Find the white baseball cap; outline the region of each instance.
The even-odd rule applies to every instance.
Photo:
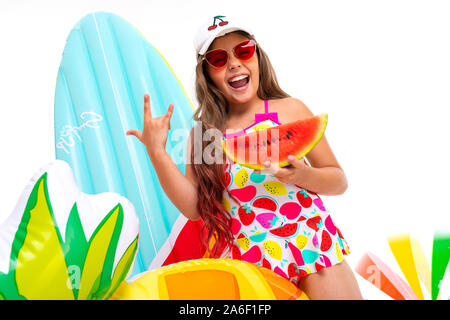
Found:
[[[226,16],[219,15],[210,18],[199,28],[196,35],[194,39],[194,44],[197,54],[203,55],[207,50],[215,38],[222,36],[226,34],[234,31],[241,30],[246,32],[251,35],[253,35],[252,31],[248,27],[244,26],[239,22],[231,19]]]

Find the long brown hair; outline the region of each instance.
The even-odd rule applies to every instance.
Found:
[[[214,257],[221,253],[224,249],[229,249],[233,242],[233,235],[231,231],[231,225],[232,217],[222,204],[223,193],[226,188],[224,170],[225,156],[222,152],[223,159],[222,163],[207,164],[203,162],[199,164],[194,162],[194,143],[192,143],[191,156],[193,171],[197,181],[197,192],[198,196],[197,209],[204,223],[206,230],[206,238],[202,237],[205,246]],[[217,88],[209,76],[206,67],[206,63],[202,63],[203,56],[199,55],[197,59],[195,87],[196,95],[199,105],[194,114],[194,119],[201,128],[202,137],[206,129],[217,129],[224,133],[229,109],[229,104],[222,92]],[[279,86],[274,70],[267,55],[258,44],[256,51],[258,57],[259,73],[259,86],[257,92],[258,97],[264,100],[277,99],[289,97]],[[243,31],[234,31],[250,39],[256,41],[254,37]],[[209,245],[212,238],[216,241],[212,251],[210,250]],[[210,142],[202,140],[202,152]],[[231,197],[238,203],[237,199]]]

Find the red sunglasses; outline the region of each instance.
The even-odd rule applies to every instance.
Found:
[[[217,49],[206,52],[202,60],[206,60],[212,67],[218,69],[223,67],[227,64],[229,56],[227,51],[223,49]],[[256,47],[256,42],[253,40],[247,40],[235,46],[232,50],[236,58],[243,61],[248,60],[253,57]]]

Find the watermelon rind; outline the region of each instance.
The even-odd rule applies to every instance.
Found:
[[[321,124],[320,130],[318,130],[316,138],[309,144],[307,148],[303,149],[303,151],[294,156],[299,160],[306,156],[319,142],[324,134],[328,121],[328,114],[324,113],[317,116],[320,120]],[[227,156],[232,160],[237,163],[241,165],[251,169],[258,170],[265,169],[265,165],[257,165],[244,163],[239,161],[238,157],[233,157],[232,153],[228,151],[225,144],[226,140],[222,138],[221,145],[222,143],[222,148]],[[278,163],[278,167],[284,167],[290,165],[290,162],[287,160]]]

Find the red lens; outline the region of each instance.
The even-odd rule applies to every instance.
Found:
[[[220,68],[224,66],[227,62],[228,58],[228,54],[225,50],[221,49],[216,49],[218,50],[213,50],[206,53],[205,57],[209,64],[210,63],[213,67],[217,68]]]
[[[205,54],[205,58],[209,64],[215,68],[222,68],[227,64],[228,60],[228,54],[226,50],[222,49],[217,49],[210,51]],[[237,45],[233,49],[235,57],[241,60],[248,60],[253,57],[256,47],[256,42],[252,40],[248,40]]]
[[[234,53],[237,58],[241,60],[247,60],[251,58],[254,55],[256,44],[253,40],[249,40],[239,44],[234,48]]]

